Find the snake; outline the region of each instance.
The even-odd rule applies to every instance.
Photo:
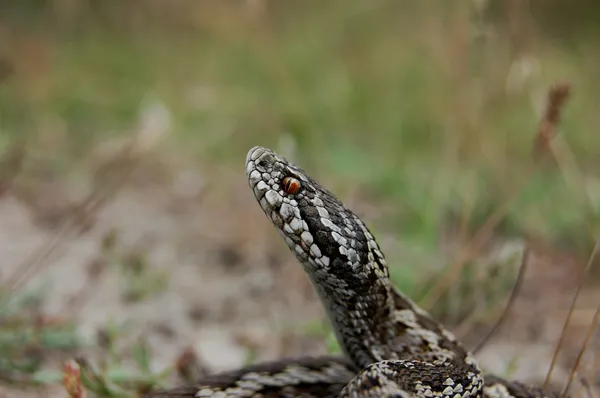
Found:
[[[558,398],[557,394],[539,387],[483,373],[473,354],[448,330],[391,283],[388,266],[381,248],[363,221],[337,198],[302,169],[268,148],[257,146],[250,149],[246,157],[246,174],[251,189],[260,206],[304,269],[323,305],[341,350],[341,355],[294,358],[288,358],[256,364],[239,369],[208,376],[193,384],[147,395],[153,398],[212,397],[225,398],[244,397],[249,398],[314,398],[318,397],[351,398],[399,397],[406,398]]]

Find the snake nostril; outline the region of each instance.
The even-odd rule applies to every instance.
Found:
[[[268,169],[273,162],[273,157],[268,154],[263,154],[260,158],[256,160],[256,166],[260,168],[265,170]]]

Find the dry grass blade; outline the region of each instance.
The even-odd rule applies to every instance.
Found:
[[[524,252],[518,275],[510,296],[506,305],[501,315],[487,334],[479,342],[472,351],[475,354],[481,350],[493,336],[494,336],[504,323],[521,290],[529,261],[530,249],[526,248],[525,252]]]
[[[456,283],[462,269],[467,262],[471,261],[476,257],[477,253],[490,239],[495,228],[499,224],[506,213],[510,204],[527,184],[530,178],[526,178],[522,185],[517,186],[511,193],[507,199],[488,217],[484,224],[477,232],[468,244],[460,252],[458,257],[450,267],[448,271],[441,277],[439,282],[433,287],[427,297],[422,304],[425,308],[432,308],[442,297],[452,284]]]
[[[567,392],[570,388],[578,369],[582,359],[592,339],[593,334],[597,327],[598,323],[600,320],[600,305],[598,305],[590,326],[587,333],[580,351],[577,357],[566,386],[564,388],[561,395],[565,396]]]
[[[126,172],[112,173],[107,183],[92,191],[77,207],[62,224],[59,230],[52,238],[26,258],[21,265],[17,267],[15,272],[8,278],[7,285],[10,286],[10,293],[15,292],[19,287],[23,285],[29,276],[36,272],[42,260],[52,253],[67,236],[76,229],[78,225],[86,225],[88,220],[99,211],[103,204],[126,182],[128,177],[133,170],[133,167],[119,168],[121,170],[126,170]],[[124,160],[130,159],[132,150],[131,146],[127,146],[114,158],[113,163],[118,164],[123,164]]]
[[[422,304],[426,308],[432,308],[448,289],[458,279],[461,270],[465,263],[472,260],[480,248],[490,239],[494,229],[506,214],[511,203],[528,183],[538,169],[538,163],[534,163],[532,167],[524,172],[525,177],[520,184],[516,185],[507,197],[496,209],[479,229],[469,243],[459,254],[456,260],[448,271],[432,289]],[[545,111],[538,127],[534,141],[534,158],[550,149],[549,144],[556,134],[557,128],[560,118],[561,111],[571,91],[569,84],[564,82],[555,84],[549,89]]]
[[[175,364],[175,368],[182,379],[188,382],[192,382],[208,375],[209,371],[200,359],[192,347],[188,347],[178,357]]]
[[[539,125],[535,140],[533,147],[533,154],[534,158],[542,154],[550,153],[550,143],[557,133],[556,128],[559,123],[562,109],[571,92],[571,88],[570,83],[562,82],[554,85],[549,91],[547,104],[544,115]]]
[[[597,374],[599,368],[600,370],[600,352],[596,352],[595,358],[589,369],[590,371],[589,375],[594,378]],[[589,381],[587,377],[582,377],[582,383],[588,390],[591,398],[599,398],[600,394],[596,391]]]
[[[550,145],[550,141],[556,133],[555,124],[559,120],[560,110],[564,103],[570,92],[570,85],[563,83],[554,86],[550,94],[550,105],[546,111],[545,120],[540,126],[536,143],[534,155],[539,155],[542,150],[551,149]],[[551,379],[552,373],[556,365],[560,351],[563,345],[567,329],[570,323],[573,312],[581,291],[592,266],[595,257],[599,249],[600,244],[600,240],[597,238],[587,263],[582,273],[561,332],[559,340],[556,346],[550,366],[544,383],[544,387],[548,386]],[[573,156],[569,154],[568,148],[562,148],[561,153],[552,151],[556,158],[560,167],[562,163],[571,158],[571,166],[574,168]],[[589,343],[590,342],[586,340],[579,354],[575,367],[567,385],[564,390],[563,394],[568,390],[572,382],[578,364],[586,350]],[[588,199],[586,202],[588,211],[593,214],[593,206]],[[592,331],[597,321],[598,313],[596,313],[592,327]],[[579,182],[582,187],[583,183],[580,175],[573,175],[573,177],[579,177]]]
[[[559,340],[556,346],[550,366],[544,383],[544,389],[548,386],[550,379],[558,358],[558,356],[566,335],[566,330],[569,324],[580,293],[585,282],[586,276],[589,272],[593,264],[593,261],[600,247],[600,239],[597,239],[592,252],[589,257],[586,265],[581,276],[567,315],[561,333]],[[599,315],[597,311],[595,315]]]
[[[79,203],[64,221],[55,235],[24,261],[8,279],[9,293],[10,295],[23,284],[31,274],[35,273],[43,259],[50,255],[69,234],[78,229],[83,229],[101,208],[119,189],[123,187],[135,170],[142,157],[155,147],[168,130],[170,123],[169,113],[162,107],[158,106],[148,109],[140,115],[140,127],[129,142],[122,147],[110,160],[94,171],[97,187],[83,200]]]
[[[597,393],[596,395],[589,381],[586,377],[582,377],[581,376],[580,381],[587,394],[587,398],[598,398]]]
[[[86,398],[86,392],[82,384],[81,379],[81,372],[79,364],[75,360],[71,360],[66,362],[64,366],[64,370],[63,385],[68,394],[69,398]]]
[[[13,144],[11,148],[0,158],[0,196],[9,190],[13,186],[14,181],[22,170],[27,151],[25,140],[20,140]]]

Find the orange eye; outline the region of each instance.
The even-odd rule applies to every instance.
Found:
[[[285,177],[282,182],[282,186],[285,193],[292,195],[296,194],[300,191],[301,185],[300,181],[297,179],[293,177]]]

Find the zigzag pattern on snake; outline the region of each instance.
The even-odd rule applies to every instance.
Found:
[[[254,147],[247,153],[246,171],[250,185],[259,204],[304,268],[323,303],[344,356],[296,359],[290,359],[258,365],[210,377],[190,386],[155,394],[150,397],[306,397],[346,397],[361,398],[374,397],[529,398],[556,397],[553,393],[519,383],[506,381],[498,377],[483,375],[475,359],[454,336],[426,312],[392,286],[385,258],[373,236],[363,222],[334,196],[299,168],[267,148]]]

